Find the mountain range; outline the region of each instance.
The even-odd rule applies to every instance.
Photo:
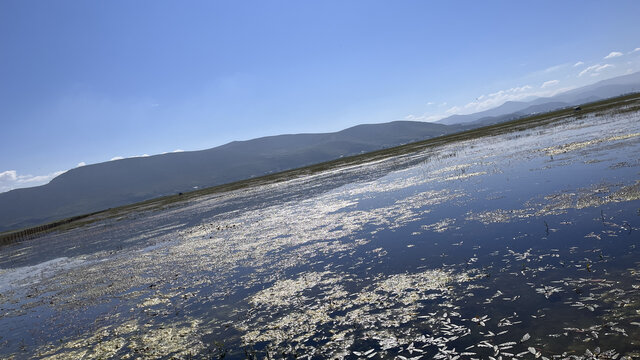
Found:
[[[512,118],[551,111],[566,107],[592,102],[628,93],[640,92],[640,72],[630,74],[601,81],[594,84],[567,91],[551,97],[542,97],[526,102],[508,101],[500,106],[488,110],[466,115],[453,115],[436,122],[449,125],[452,124],[499,122],[493,120],[507,116]]]
[[[242,141],[236,141],[206,150],[164,154],[146,157],[129,158],[78,167],[61,174],[45,185],[29,188],[16,189],[0,194],[0,232],[36,225],[68,217],[133,203],[153,198],[227,183],[331,160],[338,158],[400,145],[526,116],[603,99],[627,93],[640,92],[640,72],[606,80],[591,85],[565,92],[549,98],[540,98],[527,102],[509,102],[490,110],[468,115],[454,115],[434,123],[411,121],[395,121],[387,123],[358,125],[335,133],[277,135]]]

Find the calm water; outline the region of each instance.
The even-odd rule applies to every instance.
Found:
[[[159,211],[143,212],[0,248],[0,357],[31,358],[266,358],[485,358],[614,358],[640,357],[640,208],[640,113],[612,113],[564,118],[554,125],[432,148],[428,150],[279,183],[210,196]]]

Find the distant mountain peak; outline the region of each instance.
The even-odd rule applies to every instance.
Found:
[[[448,125],[470,123],[492,117],[497,117],[506,116],[510,114],[516,114],[520,116],[534,113],[532,112],[526,112],[528,108],[534,109],[533,105],[541,105],[554,103],[563,104],[558,107],[575,105],[588,101],[595,101],[620,95],[627,93],[640,92],[640,72],[629,74],[603,80],[590,85],[574,89],[549,97],[540,97],[530,98],[525,101],[508,101],[497,107],[476,113],[465,115],[452,115],[436,122]],[[546,106],[548,112],[555,109],[550,106]]]

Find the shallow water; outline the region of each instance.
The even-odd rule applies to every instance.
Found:
[[[140,212],[0,248],[0,357],[39,358],[250,358],[254,357],[361,358],[616,358],[640,356],[640,158],[640,114],[611,112],[561,119],[554,125],[466,141],[278,183],[204,197],[158,211]]]

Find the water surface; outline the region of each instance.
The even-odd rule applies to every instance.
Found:
[[[510,133],[427,148],[418,152],[331,170],[287,181],[202,197],[161,210],[143,211],[0,248],[0,357],[29,358],[266,358],[462,358],[616,358],[640,356],[640,164],[640,113],[613,110],[565,117],[552,124]]]

